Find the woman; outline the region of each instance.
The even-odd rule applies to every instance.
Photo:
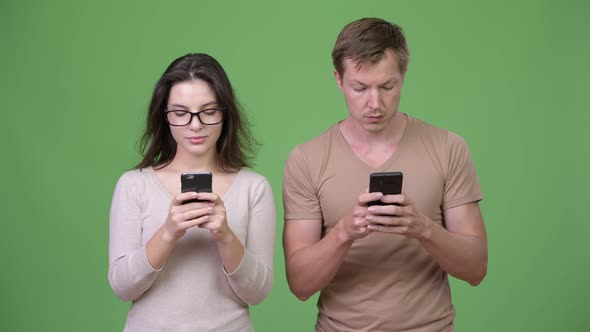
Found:
[[[143,160],[134,169],[123,174],[117,183],[110,213],[109,281],[114,292],[124,301],[132,301],[124,331],[253,331],[247,305],[260,303],[269,293],[273,280],[273,257],[276,221],[273,195],[268,181],[262,176],[247,170],[254,145],[226,74],[218,62],[207,54],[189,54],[173,61],[155,86],[148,112],[147,125],[142,141]],[[180,174],[185,172],[209,172],[213,174],[212,193],[181,192]],[[181,204],[195,198],[201,202]]]

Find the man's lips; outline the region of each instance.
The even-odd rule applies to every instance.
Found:
[[[382,115],[369,115],[365,117],[371,122],[377,122],[384,118],[383,117]]]

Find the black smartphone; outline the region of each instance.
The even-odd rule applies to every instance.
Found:
[[[379,172],[377,173],[373,173],[370,175],[369,192],[380,192],[384,194],[384,195],[401,194],[402,192],[403,174],[400,172]],[[386,204],[379,200],[377,201],[372,201],[367,205],[384,205]]]
[[[205,172],[201,173],[181,173],[181,193],[190,192],[212,192],[212,174],[209,172]],[[189,200],[183,201],[182,205],[183,204],[191,203],[196,202],[201,202],[205,200],[193,199]]]

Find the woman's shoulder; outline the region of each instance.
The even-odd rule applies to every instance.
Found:
[[[236,179],[236,187],[238,187],[239,191],[243,192],[247,191],[252,193],[263,194],[268,192],[272,194],[272,189],[269,181],[265,176],[248,169],[241,169]]]
[[[149,168],[138,169],[134,169],[126,171],[119,177],[118,184],[121,185],[132,186],[136,186],[144,184],[151,178],[151,174],[153,171],[150,166]]]
[[[241,181],[239,182],[241,182],[248,185],[254,185],[256,186],[268,181],[266,177],[260,174],[248,169],[241,169],[239,172],[238,177]]]
[[[269,204],[268,201],[273,199],[273,191],[270,183],[265,176],[248,169],[241,169],[234,183],[232,191],[240,196],[240,201],[243,196],[249,197],[246,201],[250,202],[250,205],[263,201]]]

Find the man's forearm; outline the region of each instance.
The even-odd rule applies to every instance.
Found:
[[[287,270],[287,278],[291,290],[300,300],[304,301],[327,285],[335,276],[352,244],[353,240],[347,238],[339,226],[339,223],[325,235],[326,236],[316,243],[293,252],[286,260]]]
[[[487,244],[485,239],[481,239],[473,235],[466,235],[453,233],[446,230],[441,226],[433,223],[428,236],[418,239],[424,248],[434,257],[437,262],[446,272],[455,277],[466,281],[474,286],[480,283],[487,273]]]

